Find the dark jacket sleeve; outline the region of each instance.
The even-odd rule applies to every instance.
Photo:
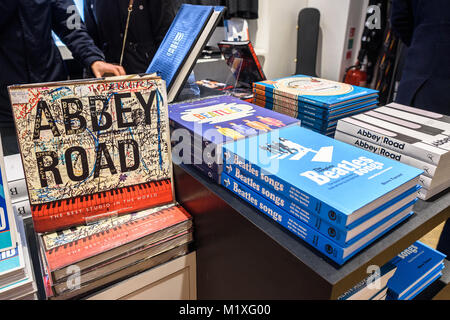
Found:
[[[3,28],[8,22],[17,8],[18,6],[19,1],[15,0],[3,0],[1,1],[0,2],[0,13],[1,11],[0,18],[0,29],[4,29]]]
[[[93,62],[101,60],[104,61],[104,56],[100,49],[97,48],[92,39],[87,32],[85,24],[83,23],[75,6],[73,0],[50,0],[52,5],[52,29],[68,47],[76,60],[80,61],[85,67],[89,68]]]
[[[98,28],[94,14],[94,13],[91,7],[92,1],[93,0],[84,0],[84,21],[88,32],[91,37],[94,41],[97,46],[99,46],[99,39]]]
[[[155,40],[155,45],[157,49],[162,42],[181,4],[180,0],[160,0],[158,1],[148,1],[152,3],[152,6],[147,6],[150,10],[152,25],[152,30],[153,36]]]
[[[393,0],[392,6],[391,21],[391,25],[394,32],[407,46],[410,46],[411,44],[414,28],[414,17],[411,0]]]

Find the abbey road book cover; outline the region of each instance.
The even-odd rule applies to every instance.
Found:
[[[144,75],[14,86],[9,87],[19,145],[26,179],[36,232],[48,232],[88,223],[101,218],[133,212],[172,202],[173,198],[170,136],[165,81],[153,75]]]

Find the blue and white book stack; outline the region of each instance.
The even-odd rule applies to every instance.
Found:
[[[390,263],[396,265],[397,269],[393,277],[387,282],[387,300],[411,300],[419,294],[435,281],[441,277],[444,266],[445,255],[422,243],[417,241],[394,258]]]
[[[304,127],[328,136],[333,136],[336,129],[337,121],[347,116],[360,113],[375,108],[378,103],[378,91],[337,82],[303,75],[297,75],[295,76],[253,83],[254,103],[260,106],[300,119]]]
[[[225,165],[220,181],[224,186],[321,252],[339,265],[343,264],[367,246],[405,220],[413,214],[413,206],[417,200],[418,180],[423,171],[368,152],[298,126],[281,129],[224,145],[223,150]]]
[[[11,199],[6,176],[6,171],[3,154],[1,140],[0,143],[0,253],[10,250],[15,249],[17,241],[16,228],[13,209],[11,203]]]
[[[16,217],[21,217],[25,219],[31,218],[31,209],[29,200],[27,187],[25,179],[24,171],[20,154],[14,154],[16,155],[5,156],[4,159],[7,182],[7,189],[5,186],[5,190],[8,189],[12,205],[13,211]]]
[[[22,218],[17,217],[16,220],[18,230],[17,237],[18,241],[16,247],[7,251],[2,252],[0,256],[0,300],[37,300],[37,289],[29,252],[26,240]]]
[[[422,188],[418,195],[420,199],[427,200],[449,188],[450,184],[450,116],[435,113],[395,103],[339,120],[335,135],[335,139],[418,168],[424,171],[419,181]]]

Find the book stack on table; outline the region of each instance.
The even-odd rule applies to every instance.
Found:
[[[413,206],[417,200],[418,180],[423,171],[386,158],[382,157],[324,136],[301,127],[296,126],[281,129],[224,145],[223,149],[225,165],[221,180],[222,185],[309,244],[339,265],[343,264],[364,248],[405,220],[413,214]]]
[[[110,285],[187,253],[193,240],[191,216],[176,202],[174,196],[167,98],[165,83],[161,78],[154,75],[142,75],[101,79],[16,86],[9,87],[18,138],[34,229],[38,234],[41,266],[44,270],[47,298],[52,299],[82,298]]]
[[[375,108],[378,102],[378,91],[373,90],[318,78],[301,75],[272,80],[253,83],[254,99],[254,103],[259,106],[279,112],[301,120],[304,127],[328,136],[333,136],[336,129],[337,121],[342,118],[353,114],[357,114]]]
[[[36,285],[34,279],[34,275],[31,266],[30,257],[24,229],[23,220],[19,217],[14,215],[9,191],[7,186],[6,171],[3,154],[1,140],[0,141],[0,300],[36,300]]]
[[[374,268],[372,274],[342,295],[338,300],[412,300],[441,276],[444,268],[444,263],[445,255],[418,241],[404,250],[378,270]]]
[[[184,164],[193,166],[206,176],[215,182],[220,183],[220,178],[223,168],[222,146],[227,143],[290,126],[296,126],[300,125],[300,120],[265,109],[231,96],[221,96],[184,103],[170,105],[169,110],[170,125],[172,130],[172,151]]]
[[[15,248],[0,252],[0,300],[37,300],[37,288],[32,267],[28,245],[26,239],[22,217],[16,217],[16,225],[17,229],[16,234],[17,242]]]
[[[418,241],[403,251],[390,262],[398,267],[393,277],[388,281],[387,286],[386,300],[412,300],[435,281],[441,277],[444,266],[445,255]]]
[[[335,139],[342,141],[374,153],[393,159],[425,171],[418,182],[423,188],[417,192],[420,199],[427,200],[450,187],[450,117],[394,103],[364,113],[339,120]]]

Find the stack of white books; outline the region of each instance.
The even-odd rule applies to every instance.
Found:
[[[20,154],[16,154],[14,155],[6,156],[4,157],[6,176],[8,184],[8,188],[13,209],[16,216],[24,218],[31,218],[31,210],[28,195],[27,187],[21,159]]]
[[[357,115],[351,116],[338,121],[335,139],[342,141],[377,154],[393,159],[423,170],[424,174],[420,177],[419,182],[423,188],[418,191],[418,197],[423,200],[427,200],[450,187],[450,117],[443,115],[394,103]]]

